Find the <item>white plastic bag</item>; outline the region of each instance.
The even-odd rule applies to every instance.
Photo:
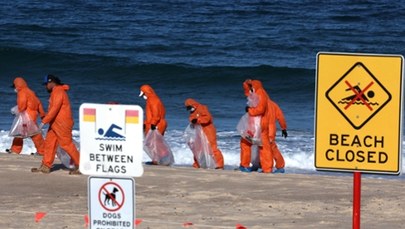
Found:
[[[247,140],[252,144],[261,146],[261,130],[260,126],[261,118],[260,116],[251,116],[247,113],[245,113],[241,118],[237,125],[236,129],[241,136],[243,138]],[[255,107],[258,105],[259,101],[259,97],[253,92],[252,91],[247,98],[247,106],[251,107]]]
[[[147,134],[144,140],[144,144],[143,148],[144,150],[152,160],[152,161],[156,162],[160,165],[170,165],[174,164],[174,157],[172,152],[169,146],[162,135],[161,135],[159,131],[154,130],[154,131],[150,130]]]
[[[213,157],[213,153],[205,134],[202,129],[201,125],[197,124],[189,124],[185,130],[184,135],[187,144],[191,150],[200,167],[203,168],[215,169],[216,165],[215,161]]]
[[[260,129],[261,116],[251,116],[247,113],[245,113],[241,118],[237,125],[236,129],[241,136],[243,138],[247,140],[252,144],[261,146],[262,145],[261,140],[261,127]]]
[[[64,150],[58,145],[56,152],[56,154],[59,159],[64,166],[69,169],[74,169],[75,167],[74,163],[71,159],[71,158],[68,153]],[[74,140],[73,141],[73,142],[79,152],[80,152],[80,147],[79,143]]]
[[[30,137],[37,134],[41,131],[35,121],[31,120],[27,112],[25,111],[24,111],[20,113],[16,113],[16,115],[12,124],[9,134],[10,137],[25,138]]]

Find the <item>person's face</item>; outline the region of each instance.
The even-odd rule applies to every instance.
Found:
[[[56,84],[52,82],[48,82],[45,86],[46,90],[47,88],[48,93],[51,93],[53,88],[55,85]]]

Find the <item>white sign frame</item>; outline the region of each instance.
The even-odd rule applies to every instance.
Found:
[[[89,219],[89,228],[107,229],[118,228],[135,228],[135,182],[133,178],[120,178],[96,177],[90,176],[88,179],[88,197]]]
[[[90,103],[83,103],[80,107],[79,111],[80,129],[80,169],[81,173],[86,175],[122,177],[138,177],[142,176],[144,170],[142,164],[143,152],[143,111],[141,107],[137,105],[98,104]]]

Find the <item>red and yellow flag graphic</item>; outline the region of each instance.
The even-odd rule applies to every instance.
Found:
[[[96,109],[94,108],[84,108],[83,111],[83,121],[88,122],[95,122],[96,120]]]
[[[125,123],[130,124],[128,123],[134,124],[138,124],[139,122],[139,112],[136,110],[126,110],[125,113]]]

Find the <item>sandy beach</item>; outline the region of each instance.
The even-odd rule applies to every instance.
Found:
[[[135,178],[136,218],[141,222],[136,228],[243,228],[308,228],[352,228],[352,176],[329,176],[319,175],[242,173],[238,171],[221,171],[176,167],[146,166],[142,177]],[[85,217],[88,213],[88,202],[87,189],[88,175],[70,176],[58,163],[50,174],[34,174],[29,171],[40,164],[41,156],[13,155],[0,153],[0,178],[2,198],[0,209],[0,228],[86,228]],[[405,198],[403,194],[405,187],[403,180],[366,178],[362,178],[361,228],[405,228]],[[47,214],[36,223],[35,217],[39,211]]]

